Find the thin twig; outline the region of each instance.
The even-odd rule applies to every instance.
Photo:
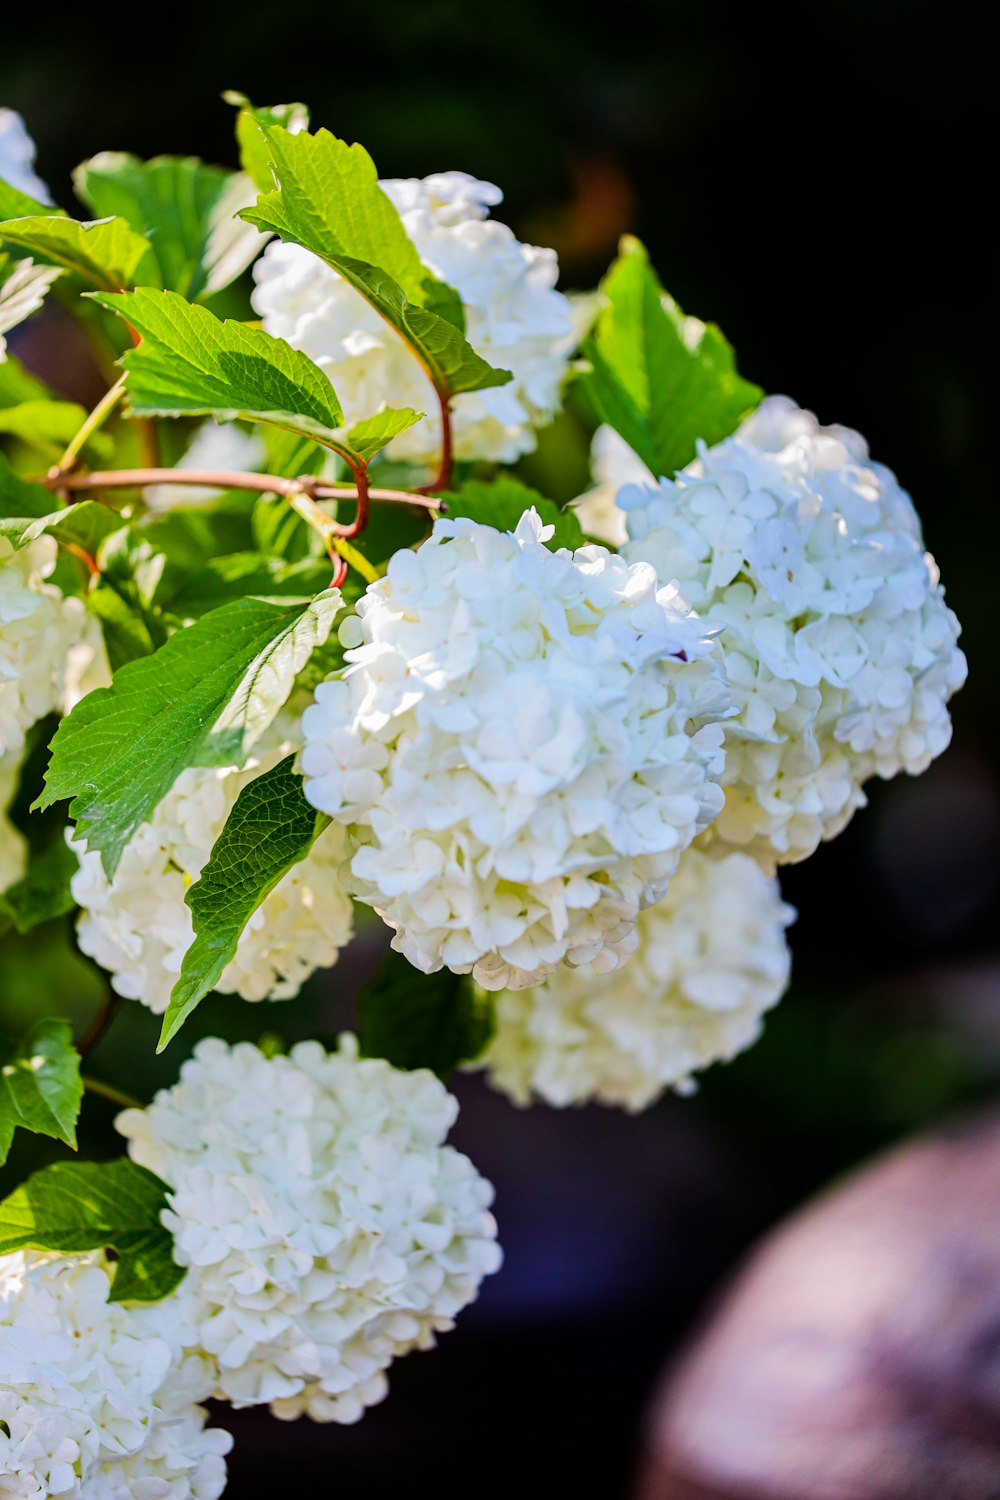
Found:
[[[420,494],[425,495],[447,489],[450,484],[453,466],[453,437],[450,398],[438,391],[442,430],[442,446],[438,474],[430,485],[420,487]]]
[[[87,1075],[81,1075],[81,1081],[85,1090],[90,1093],[108,1100],[124,1108],[144,1108],[142,1102],[125,1092],[111,1085]]]
[[[307,476],[292,479],[257,473],[149,467],[41,477],[38,482],[54,490],[61,488],[75,492],[87,492],[108,489],[138,488],[161,484],[243,490],[259,493],[271,493],[286,497],[303,493],[315,500],[357,499],[359,491],[356,484],[334,484]],[[374,487],[367,492],[368,501],[408,505],[429,510],[445,509],[439,501],[420,492]],[[346,534],[350,528],[345,527],[336,534]]]
[[[79,455],[92,435],[100,429],[125,393],[125,377],[123,376],[109,389],[101,400],[88,415],[68,445],[55,472],[58,476],[73,468]]]

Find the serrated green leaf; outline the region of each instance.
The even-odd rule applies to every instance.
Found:
[[[78,837],[101,851],[105,872],[112,878],[125,845],[187,767],[239,763],[287,700],[295,677],[315,647],[325,641],[341,602],[338,592],[329,589],[306,606],[247,599],[222,606],[168,639],[154,654],[125,664],[115,674],[111,686],[89,693],[62,722],[55,737],[40,808],[69,797]]]
[[[459,489],[442,495],[448,519],[466,517],[502,531],[513,531],[525,510],[534,507],[545,526],[554,525],[554,534],[546,544],[552,551],[562,547],[573,550],[585,544],[586,539],[575,511],[561,508],[512,476],[502,474],[494,481],[470,480]]]
[[[31,399],[21,403],[0,408],[0,434],[13,437],[51,460],[59,458],[88,415],[83,408],[75,403],[48,399]],[[100,464],[111,458],[114,445],[105,432],[95,432],[88,439],[83,450],[84,460],[93,465]]]
[[[443,400],[464,392],[505,384],[512,378],[509,371],[494,369],[474,351],[456,326],[455,297],[440,289],[420,260],[393,205],[378,185],[375,166],[361,146],[349,146],[324,130],[312,135],[272,128],[265,131],[278,188],[262,195],[254,207],[242,210],[241,217],[313,252],[338,272],[376,309],[413,350]]]
[[[4,457],[0,453],[0,533],[18,550],[47,532],[59,541],[82,547],[93,556],[107,538],[125,525],[124,519],[109,508],[93,501],[83,501],[53,511],[54,496],[46,487],[23,479],[12,470]]]
[[[167,1186],[157,1176],[125,1158],[101,1163],[83,1162],[55,1163],[37,1172],[0,1204],[0,1255],[24,1248],[68,1254],[97,1250],[113,1250],[118,1257],[109,1301],[160,1301],[178,1286],[185,1273],[173,1260],[173,1240],[160,1221],[167,1204]]]
[[[379,185],[376,167],[363,145],[350,145],[323,128],[314,134],[304,131],[293,133],[275,124],[263,130],[274,175],[268,189],[243,216],[286,239],[303,245],[329,262],[344,255],[379,267],[394,280],[410,302],[422,303],[428,274],[394,204]]]
[[[387,409],[352,426],[348,431],[347,440],[350,447],[367,463],[396,437],[422,419],[424,414],[408,409]]]
[[[307,803],[291,755],[242,789],[199,879],[184,898],[192,913],[195,939],[185,956],[163,1023],[159,1051],[167,1045],[196,1006],[212,990],[235,953],[241,935],[248,921],[285,874],[308,854],[315,840],[332,821]]]
[[[308,129],[309,113],[307,106],[300,102],[267,106],[254,106],[248,98],[238,91],[228,90],[221,95],[226,102],[237,107],[236,134],[240,155],[241,166],[261,192],[267,192],[275,185],[270,163],[270,155],[265,132],[270,127],[279,126],[293,133]]]
[[[482,1053],[494,1033],[493,1004],[468,978],[444,969],[428,976],[419,972],[401,955],[390,949],[375,980],[362,991],[358,1004],[360,1049],[363,1056],[384,1058],[395,1066],[406,1069],[428,1068],[445,1079],[462,1063],[472,1061]]]
[[[152,285],[156,278],[156,263],[148,240],[134,231],[123,219],[113,218],[82,223],[64,216],[47,213],[7,219],[0,223],[0,238],[73,273],[101,288],[113,291],[133,285],[138,278]]]
[[[162,285],[191,300],[215,294],[243,272],[262,247],[261,235],[236,217],[237,211],[253,202],[256,188],[248,176],[205,164],[196,158],[158,157],[146,162],[126,153],[105,151],[78,166],[73,180],[78,195],[96,215],[120,217],[151,242],[161,274]]]
[[[3,335],[21,323],[42,306],[45,296],[52,284],[62,273],[59,267],[36,265],[29,257],[8,265],[5,257],[0,257],[0,361],[6,361],[6,348]]]
[[[581,378],[600,418],[614,427],[655,475],[668,477],[694,459],[698,438],[714,444],[730,434],[762,398],[762,390],[738,375],[733,351],[718,328],[684,316],[676,303],[663,292],[641,243],[628,237],[601,288],[607,301],[584,348],[592,369]]]
[[[112,296],[100,294],[93,299],[123,317],[142,337],[141,345],[125,354],[120,362],[126,373],[130,406],[133,414],[145,416],[215,416],[221,421],[245,420],[270,424],[325,443],[336,438],[344,417],[330,381],[307,356],[262,331],[234,321],[222,321],[207,309],[191,303],[174,292],[145,290]]]
[[[238,322],[219,320],[213,313],[170,292],[145,290],[117,295],[94,294],[94,300],[116,312],[142,335],[140,346],[125,353],[120,362],[126,373],[131,414],[151,416],[213,415],[220,421],[244,420],[273,426],[321,443],[355,465],[366,461],[340,429],[344,416],[332,385],[314,362],[282,340]],[[418,419],[418,413],[385,411],[376,419],[387,431],[396,419],[402,431]],[[358,425],[369,446],[376,428],[367,422]]]
[[[41,850],[31,850],[26,873],[0,895],[0,919],[6,918],[22,935],[44,923],[69,912],[75,907],[69,885],[79,866],[78,858],[61,837]]]
[[[76,1126],[83,1094],[78,1054],[73,1042],[72,1028],[66,1021],[46,1018],[37,1024],[18,1047],[0,1038],[0,1163],[5,1160],[14,1129],[18,1127],[59,1140],[76,1149]]]

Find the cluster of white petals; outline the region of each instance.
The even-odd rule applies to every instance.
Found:
[[[82,600],[63,595],[60,589],[46,581],[56,564],[56,542],[44,536],[15,552],[7,539],[0,537],[0,754],[17,754],[23,749],[25,732],[41,717],[63,707],[84,659],[77,652],[82,645],[88,662],[94,658],[95,622],[88,617]]]
[[[209,1394],[211,1372],[206,1361],[184,1356],[175,1299],[140,1307],[109,1302],[110,1278],[100,1253],[56,1258],[28,1252],[0,1257],[0,1496],[14,1500],[42,1500],[51,1495],[67,1500],[217,1500],[225,1487],[229,1434],[205,1427],[206,1413],[198,1403]]]
[[[264,461],[267,447],[258,433],[246,431],[232,423],[218,423],[209,418],[197,428],[187,449],[174,467],[192,471],[256,472]],[[151,485],[144,490],[145,503],[154,511],[161,512],[180,506],[202,505],[217,499],[220,492],[218,488],[189,484],[168,484]]]
[[[17,758],[11,755],[0,755],[0,892],[4,891],[24,874],[25,860],[25,841],[11,822],[8,815],[12,799],[17,789],[19,766]]]
[[[554,251],[520,243],[508,227],[488,217],[488,210],[502,200],[500,189],[460,172],[447,172],[425,178],[382,181],[425,267],[460,294],[464,309],[466,339],[489,364],[510,371],[514,379],[504,386],[459,395],[452,406],[456,457],[509,462],[535,447],[534,429],[555,413],[575,338],[569,302],[554,288],[559,269]],[[389,457],[432,466],[440,456],[441,432],[437,399],[428,377],[399,337],[347,282],[311,253],[298,246],[274,242],[256,264],[254,304],[266,330],[308,354],[331,379],[350,424],[387,407],[411,406],[426,417],[388,447]]]
[[[78,927],[78,946],[109,972],[114,990],[128,998],[140,1000],[157,1014],[165,1012],[185,954],[194,939],[191,912],[184,899],[192,883],[197,880],[241,790],[290,751],[287,743],[259,749],[243,769],[186,769],[146,824],[141,826],[122,855],[113,880],[107,880],[98,851],[86,852],[82,841],[70,843],[81,859],[71,887],[74,900],[82,909]],[[352,933],[352,905],[337,875],[348,851],[344,831],[332,824],[320,835],[307,857],[292,867],[254,913],[241,936],[236,953],[215,988],[252,1001],[293,998],[314,970],[332,965]]]
[[[238,1406],[268,1404],[280,1418],[307,1414],[319,1421],[352,1422],[387,1393],[386,1370],[396,1356],[433,1346],[435,1333],[450,1328],[457,1313],[476,1297],[481,1280],[500,1266],[490,1187],[464,1155],[442,1143],[457,1113],[457,1103],[429,1071],[403,1072],[382,1061],[358,1059],[355,1040],[346,1036],[335,1054],[312,1042],[299,1044],[288,1057],[267,1058],[250,1043],[230,1047],[215,1039],[201,1042],[173,1088],[160,1092],[146,1111],[127,1111],[117,1120],[133,1159],[160,1175],[172,1188],[164,1221],[175,1236],[175,1257],[189,1269],[183,1287],[198,1348],[214,1360],[216,1393]]]
[[[619,494],[631,538],[625,554],[652,563],[661,579],[675,580],[692,607],[713,627],[724,627],[721,639],[729,680],[740,714],[726,729],[725,806],[709,837],[754,854],[765,868],[804,858],[841,830],[865,799],[861,786],[871,777],[920,772],[947,746],[952,731],[946,702],[966,678],[965,658],[957,646],[959,624],[945,603],[934,561],[924,550],[917,513],[889,469],[870,460],[864,439],[844,427],[824,427],[786,398],[770,397],[731,439],[700,452],[689,469],[655,487],[628,487]]]
[[[763,1014],[779,1000],[789,981],[790,956],[784,932],[795,913],[782,902],[777,883],[750,858],[737,852],[717,859],[694,847],[685,854],[663,900],[639,914],[637,949],[625,968],[602,975],[589,966],[557,969],[538,987],[496,995],[496,1033],[481,1063],[492,1082],[522,1106],[535,1096],[558,1107],[595,1100],[637,1111],[647,1107],[668,1087],[687,1088],[692,1072],[736,1055],[758,1038]]]
[[[350,865],[352,888],[396,930],[393,945],[421,970],[471,971],[490,990],[534,983],[560,961],[614,968],[633,950],[636,913],[661,896],[682,852],[719,810],[722,730],[716,721],[730,706],[711,641],[672,588],[660,589],[652,569],[595,546],[552,552],[543,543],[551,534],[531,509],[511,534],[464,519],[439,521],[419,552],[399,551],[341,629],[350,664],[338,678],[320,685],[303,719],[305,792],[312,804],[346,824],[358,846]]]
[[[631,485],[655,484],[655,478],[644,463],[614,428],[602,423],[594,433],[591,445],[591,471],[596,484],[573,503],[581,525],[588,536],[611,547],[620,548],[629,540],[625,513],[617,503],[618,492],[624,487]]]
[[[36,146],[25,126],[22,116],[8,107],[0,107],[0,178],[18,191],[47,204],[51,202],[49,189],[35,171]]]

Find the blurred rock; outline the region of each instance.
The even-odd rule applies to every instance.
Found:
[[[820,1197],[763,1241],[702,1332],[669,1376],[653,1411],[635,1500],[926,1500],[995,1500],[1000,1494],[1000,1110],[996,1109],[892,1151]]]

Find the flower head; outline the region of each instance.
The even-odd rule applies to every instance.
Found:
[[[7,107],[0,107],[0,178],[18,191],[46,204],[52,202],[48,188],[34,170],[36,147],[20,114]]]
[[[464,1156],[442,1143],[458,1111],[454,1100],[430,1072],[401,1072],[381,1060],[359,1060],[353,1038],[343,1038],[339,1051],[328,1055],[318,1043],[302,1043],[287,1057],[267,1058],[251,1044],[230,1047],[214,1039],[200,1042],[176,1086],[159,1094],[147,1111],[128,1111],[118,1119],[133,1158],[163,1177],[172,1187],[165,1222],[175,1235],[175,1256],[189,1270],[184,1284],[197,1345],[213,1362],[216,1394],[238,1405],[269,1404],[278,1416],[350,1422],[387,1393],[386,1370],[395,1357],[433,1344],[435,1333],[450,1328],[457,1313],[476,1297],[480,1280],[500,1266],[489,1186]]]
[[[674,579],[705,621],[722,629],[721,644],[739,715],[726,727],[725,806],[709,837],[754,854],[766,868],[808,856],[822,840],[836,835],[864,802],[863,784],[870,776],[920,772],[948,745],[951,730],[946,702],[966,677],[965,659],[957,646],[959,624],[945,604],[933,559],[924,552],[917,512],[889,469],[870,460],[863,438],[846,428],[824,427],[785,398],[769,398],[729,441],[701,450],[689,469],[655,487],[628,487],[619,494],[631,538],[625,555],[650,562],[663,579]]]
[[[129,1307],[109,1301],[110,1277],[101,1253],[56,1257],[24,1252],[0,1258],[0,1496],[37,1500],[51,1495],[80,1500],[217,1500],[225,1485],[225,1455],[232,1443],[226,1432],[205,1429],[206,1364],[183,1355],[177,1301],[172,1296],[157,1304]]]
[[[636,950],[626,968],[602,975],[591,966],[558,968],[538,987],[496,995],[496,1034],[480,1063],[493,1083],[522,1105],[534,1095],[557,1107],[594,1100],[640,1111],[669,1087],[686,1087],[693,1072],[743,1051],[758,1037],[763,1013],[777,1002],[787,985],[791,963],[784,932],[794,913],[782,903],[777,885],[748,856],[733,853],[718,860],[695,848],[684,855],[663,900],[639,914]]]
[[[87,616],[82,600],[63,595],[60,589],[46,580],[56,567],[56,543],[44,536],[17,551],[0,536],[0,754],[21,752],[26,732],[36,721],[64,705],[67,693],[80,666],[79,650],[82,646],[88,662],[98,649],[94,621]]]
[[[555,252],[520,243],[508,227],[488,217],[489,209],[502,200],[498,189],[458,171],[422,179],[388,180],[380,185],[399,211],[408,234],[427,268],[459,293],[464,306],[466,338],[485,360],[513,374],[510,384],[457,396],[452,407],[456,457],[509,462],[534,447],[534,428],[554,414],[575,339],[569,303],[555,288],[558,270]],[[421,464],[435,464],[442,444],[437,399],[429,380],[409,349],[348,283],[311,253],[296,245],[272,243],[254,269],[257,286],[253,302],[266,330],[307,353],[330,377],[350,423],[388,407],[411,406],[426,418],[392,442],[388,456]]]
[[[651,567],[630,564],[600,546],[550,553],[537,513],[528,511],[512,534],[466,520],[439,521],[420,552],[397,552],[385,578],[369,588],[347,630],[349,668],[322,686],[303,717],[305,792],[314,805],[349,826],[358,847],[350,866],[352,887],[397,931],[393,944],[426,973],[446,966],[494,988],[531,983],[562,960],[613,968],[631,952],[636,912],[661,896],[682,852],[718,811],[721,731],[715,719],[728,710],[728,696],[703,628],[672,589],[659,589]]]

